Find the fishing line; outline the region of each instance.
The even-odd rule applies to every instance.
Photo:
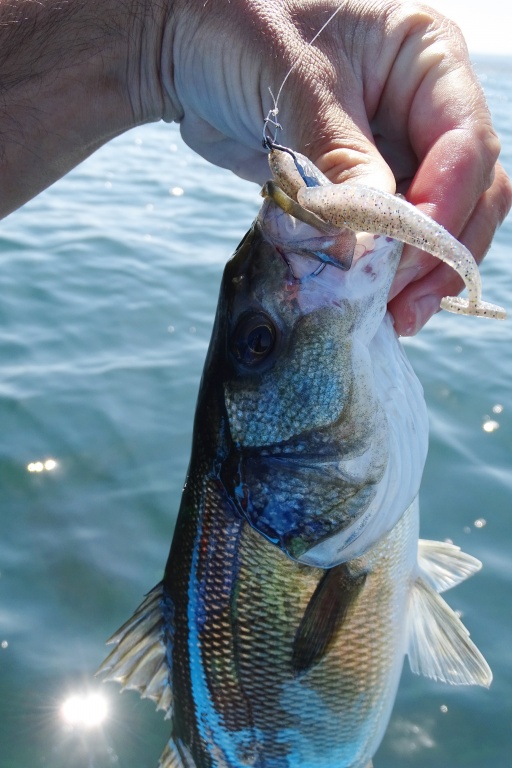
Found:
[[[277,132],[283,128],[276,119],[279,111],[278,104],[283,89],[290,75],[302,59],[307,49],[311,47],[325,29],[331,22],[343,7],[343,3],[340,3],[334,11],[306,45],[306,49],[301,52],[286,74],[282,82],[276,97],[275,97],[269,85],[268,89],[274,105],[269,111],[264,121],[263,130],[263,147],[270,150],[274,148],[286,151],[294,157],[293,152],[287,148],[277,144]],[[270,124],[274,129],[274,135],[270,136],[268,128]]]

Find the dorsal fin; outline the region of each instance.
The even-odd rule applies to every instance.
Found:
[[[177,750],[174,742],[171,739],[166,746],[159,762],[158,768],[186,768]]]
[[[418,545],[418,565],[436,591],[441,593],[455,586],[479,571],[483,564],[477,559],[461,551],[459,547],[447,542],[424,540],[420,539]]]
[[[431,586],[420,576],[415,582],[411,590],[408,619],[409,637],[408,653],[411,670],[416,673],[451,684],[475,684],[489,687],[492,680],[492,673],[486,661],[469,637],[469,632],[455,613]]]
[[[367,574],[363,572],[356,575],[351,573],[347,564],[343,563],[326,571],[320,580],[309,602],[297,631],[294,643],[292,662],[294,672],[303,673],[319,662],[328,650],[331,643],[340,629],[351,605],[357,597],[365,582]]]
[[[165,718],[171,717],[172,696],[169,664],[169,646],[172,642],[172,611],[169,607],[169,599],[165,594],[161,582],[149,593],[130,619],[109,639],[108,643],[116,646],[95,674],[105,682],[114,681],[121,684],[121,690],[132,689],[138,690],[142,698],[149,698],[156,702],[158,709],[163,709],[166,713]]]

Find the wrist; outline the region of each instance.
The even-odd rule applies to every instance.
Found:
[[[182,110],[174,85],[174,64],[176,27],[179,21],[186,13],[186,5],[182,10],[178,7],[179,3],[173,0],[156,4],[151,0],[134,0],[135,10],[134,28],[130,32],[134,38],[134,48],[126,53],[126,90],[132,110],[134,125],[163,120],[167,122],[179,121],[182,116]]]

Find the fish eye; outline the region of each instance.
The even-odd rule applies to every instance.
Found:
[[[276,337],[276,329],[271,319],[265,313],[243,313],[239,319],[232,337],[231,347],[235,358],[244,365],[251,367],[256,366],[265,360],[274,348]]]

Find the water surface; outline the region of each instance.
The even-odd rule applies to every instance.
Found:
[[[119,138],[0,225],[0,426],[0,502],[2,530],[0,541],[0,768],[106,768],[155,768],[169,729],[150,702],[141,702],[135,693],[119,695],[115,686],[104,686],[111,714],[102,728],[83,729],[62,721],[60,705],[70,694],[96,688],[91,674],[105,656],[104,640],[128,617],[143,595],[162,577],[188,461],[194,404],[213,318],[222,268],[256,213],[260,201],[257,188],[207,164],[183,145],[176,126],[146,125]],[[512,468],[512,320],[494,323],[440,313],[406,348],[425,389],[431,424],[430,450],[421,495],[423,536],[452,540],[483,561],[484,571],[448,595],[495,672],[491,690],[454,688],[413,676],[406,668],[389,731],[374,763],[378,768],[510,768],[512,717]],[[504,146],[502,161],[512,175],[512,59],[477,59],[476,63]],[[484,297],[512,309],[511,267],[512,223],[510,217],[500,230],[483,269]]]

